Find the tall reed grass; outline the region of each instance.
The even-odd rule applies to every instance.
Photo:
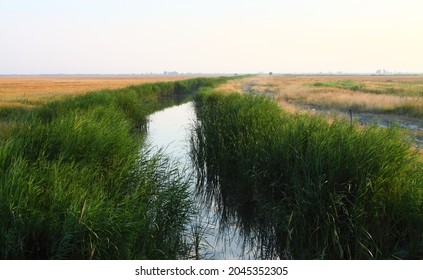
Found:
[[[216,93],[208,91],[197,96],[196,105],[198,120],[192,140],[192,154],[200,175],[199,191],[205,198],[219,203],[223,222],[234,218],[242,225],[247,240],[251,240],[254,235],[265,248],[264,256],[270,256],[275,252],[282,258],[309,259],[377,259],[403,258],[414,259],[423,257],[423,210],[422,199],[423,165],[400,129],[353,125],[340,118],[329,123],[322,117],[303,114],[293,114],[282,111],[274,101],[260,96]]]
[[[7,122],[7,134],[1,138],[0,155],[0,258],[5,259],[168,259],[183,258],[188,254],[184,234],[191,210],[187,179],[173,166],[171,161],[159,154],[153,155],[144,144],[143,139],[146,132],[148,115],[171,104],[173,97],[193,92],[204,86],[211,86],[225,79],[199,79],[132,86],[124,89],[100,91],[56,101],[26,111],[3,110],[3,121]]]

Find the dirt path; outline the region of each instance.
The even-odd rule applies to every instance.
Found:
[[[274,100],[276,97],[276,93],[272,91],[268,90],[264,91],[260,91],[254,90],[254,87],[258,85],[255,81],[247,83],[247,84],[242,90],[243,93],[257,95],[265,95],[273,98]]]
[[[423,149],[423,120],[414,118],[409,118],[401,116],[389,115],[385,115],[366,113],[360,113],[355,115],[355,118],[359,120],[360,123],[365,124],[376,124],[382,127],[388,127],[393,125],[397,125],[410,131],[412,136],[414,136],[416,144],[419,149]]]

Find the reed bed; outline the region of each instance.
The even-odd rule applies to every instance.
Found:
[[[262,96],[231,94],[208,91],[202,93],[196,97],[196,107],[198,119],[192,140],[192,155],[199,174],[198,190],[210,204],[213,200],[219,207],[222,220],[242,225],[246,240],[254,240],[265,248],[263,256],[276,255],[280,258],[310,259],[421,259],[423,255],[423,211],[422,198],[423,166],[420,158],[400,129],[393,127],[387,129],[371,126],[351,125],[343,119],[335,119],[329,123],[322,117],[282,111],[276,102]]]
[[[153,112],[175,103],[179,96],[193,92],[204,86],[212,86],[225,79],[212,79],[200,78],[184,81],[148,84],[128,87],[124,89],[99,91],[55,101],[32,109],[16,109],[2,110],[2,129],[5,133],[0,138],[0,258],[5,259],[173,259],[186,257],[188,248],[184,234],[192,211],[186,177],[177,170],[169,159],[159,154],[152,154],[143,142],[147,127],[147,116]]]

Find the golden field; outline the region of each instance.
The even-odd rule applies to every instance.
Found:
[[[42,103],[49,100],[72,94],[79,94],[97,90],[121,88],[133,85],[158,82],[173,81],[191,78],[194,76],[138,76],[134,75],[122,76],[117,76],[0,76],[0,107],[21,106],[31,106],[35,104]]]

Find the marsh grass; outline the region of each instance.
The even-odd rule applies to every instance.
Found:
[[[423,89],[420,83],[405,83],[407,82],[395,83],[391,82],[390,84],[371,82],[360,82],[352,80],[336,80],[338,81],[318,82],[313,83],[313,87],[332,88],[347,90],[341,94],[336,94],[332,92],[325,94],[307,98],[307,104],[318,105],[325,109],[336,108],[343,110],[350,108],[358,112],[384,113],[410,116],[423,118],[423,103],[421,99],[423,96]],[[347,91],[360,93],[358,95]],[[317,99],[322,98],[323,102]]]
[[[407,81],[395,81],[391,80],[381,81],[363,81],[347,79],[341,80],[316,82],[311,85],[317,87],[324,87],[344,89],[344,90],[359,91],[366,93],[381,94],[401,96],[419,97],[423,97],[423,83],[421,80]]]
[[[198,121],[192,141],[192,154],[200,175],[199,190],[206,198],[217,201],[223,221],[236,217],[248,239],[254,236],[269,249],[265,255],[270,256],[275,250],[281,259],[288,256],[297,259],[361,259],[422,258],[423,247],[422,184],[423,175],[421,161],[400,129],[394,127],[387,129],[370,126],[349,125],[344,119],[335,119],[330,123],[323,117],[283,112],[273,100],[259,96],[204,92],[195,99]]]
[[[317,82],[313,83],[313,86],[318,87],[334,87],[342,89],[350,90],[355,91],[362,90],[364,86],[364,84],[363,83],[359,83],[355,81],[351,80],[337,80],[339,81],[327,82]]]
[[[189,196],[187,179],[175,166],[170,159],[160,154],[152,154],[144,144],[148,115],[175,102],[173,97],[189,94],[203,86],[212,86],[222,80],[201,78],[192,80],[132,86],[124,89],[99,91],[55,101],[30,109],[2,109],[2,130],[8,133],[1,136],[0,157],[0,258],[5,259],[169,259],[184,258],[188,255],[184,234],[192,210]]]

